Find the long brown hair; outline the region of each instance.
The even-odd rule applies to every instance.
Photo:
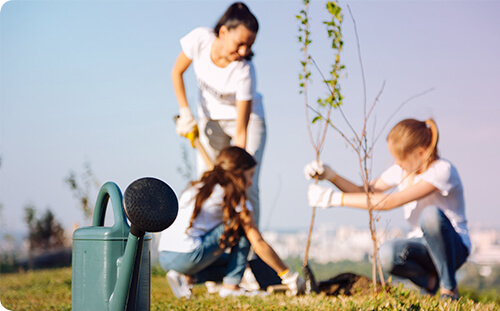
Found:
[[[200,185],[199,190],[195,198],[195,206],[188,229],[192,227],[193,222],[200,212],[205,201],[211,196],[214,187],[218,184],[224,189],[224,198],[222,203],[224,231],[220,239],[219,244],[222,250],[232,246],[238,242],[240,234],[238,232],[241,226],[240,214],[234,210],[239,204],[242,208],[241,213],[249,213],[245,203],[246,201],[246,187],[247,181],[243,173],[257,164],[254,158],[242,148],[232,146],[222,150],[217,158],[213,169],[204,173],[199,181],[192,182],[191,186]]]
[[[402,159],[405,159],[407,155],[414,151],[418,148],[422,147],[426,152],[422,169],[425,171],[431,165],[433,161],[439,158],[437,145],[439,136],[437,125],[433,119],[429,119],[425,121],[421,121],[413,119],[406,119],[401,121],[392,128],[387,137],[387,142],[391,141],[393,145],[395,153]]]

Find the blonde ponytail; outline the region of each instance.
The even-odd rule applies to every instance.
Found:
[[[429,119],[425,121],[421,121],[413,119],[406,119],[401,121],[393,127],[387,137],[387,142],[391,141],[395,152],[400,158],[404,159],[409,154],[418,148],[425,148],[426,152],[424,158],[423,169],[426,170],[431,165],[433,161],[439,158],[437,145],[439,136],[437,125],[433,119]]]
[[[425,120],[425,122],[426,126],[430,129],[431,133],[431,142],[427,149],[424,166],[425,170],[426,169],[431,165],[434,160],[438,158],[438,153],[437,146],[439,135],[437,126],[435,122],[432,118]]]

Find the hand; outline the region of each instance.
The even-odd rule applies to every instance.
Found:
[[[309,206],[313,207],[317,206],[325,209],[329,207],[336,206],[343,206],[343,197],[344,193],[342,192],[333,191],[332,189],[317,185],[318,184],[310,184],[308,190],[308,202]]]
[[[312,161],[311,163],[307,164],[304,168],[304,172],[305,178],[309,180],[309,179],[317,177],[320,181],[325,179],[330,180],[334,179],[337,175],[335,171],[329,166],[325,164],[322,163],[322,161]]]
[[[197,126],[196,123],[193,131],[181,136],[186,137],[190,142],[192,147],[195,148],[196,148],[195,143],[195,138],[196,140],[199,136],[199,131]]]
[[[182,107],[184,108],[180,108],[180,112],[179,117],[176,121],[176,133],[179,135],[190,138],[188,136],[188,135],[198,130],[196,121],[189,108],[190,107]]]
[[[293,273],[295,272],[289,270],[285,275],[281,276],[282,282],[282,284],[286,285],[289,289],[286,293],[290,296],[295,296],[300,293],[303,293],[305,289],[305,282],[303,278],[299,276],[298,272]]]

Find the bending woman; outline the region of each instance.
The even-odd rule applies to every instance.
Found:
[[[246,199],[246,191],[252,182],[252,176],[255,172],[256,160],[242,148],[233,146],[222,150],[217,159],[213,170],[205,172],[199,181],[192,182],[191,186],[182,193],[179,202],[179,213],[173,225],[162,232],[159,244],[159,261],[164,270],[170,270],[167,274],[167,279],[176,297],[187,297],[191,295],[189,284],[211,281],[222,282],[222,287],[219,292],[220,297],[256,294],[247,292],[239,287],[247,262],[247,256],[251,246],[256,254],[274,270],[281,278],[283,283],[289,287],[291,294],[295,295],[302,289],[304,282],[296,273],[291,272],[275,252],[262,237],[253,218],[252,207]]]
[[[379,255],[384,270],[400,277],[407,278],[431,294],[435,294],[441,286],[441,295],[446,298],[458,299],[459,295],[455,274],[457,270],[466,260],[470,252],[471,245],[468,233],[462,184],[456,169],[449,161],[439,157],[437,148],[438,132],[435,122],[431,119],[424,122],[411,119],[407,119],[398,123],[389,133],[387,139],[388,148],[395,161],[394,165],[388,169],[370,185],[370,197],[375,210],[389,210],[402,206],[411,230],[406,239],[393,240],[382,244]],[[345,206],[368,209],[366,195],[362,187],[354,184],[341,176],[328,166],[318,162],[312,162],[303,169],[307,178],[316,177],[332,182],[341,192],[317,185],[310,185],[308,193],[309,205],[325,208],[332,206]],[[397,186],[398,192],[386,194],[384,192]]]
[[[199,128],[200,142],[213,162],[221,150],[232,144],[247,150],[256,159],[257,163],[252,185],[248,192],[248,197],[254,209],[254,217],[258,225],[260,207],[258,181],[259,172],[266,139],[266,129],[261,96],[256,92],[256,73],[251,59],[253,54],[251,49],[256,37],[259,27],[258,21],[245,4],[237,2],[230,6],[219,20],[214,29],[200,27],[193,30],[180,40],[182,50],[178,56],[172,71],[172,80],[180,111],[180,117],[177,122],[176,132],[181,136],[192,137],[191,133]],[[198,125],[193,115],[187,101],[183,74],[192,64],[199,88]],[[209,168],[200,153],[197,151],[197,172],[199,177]]]

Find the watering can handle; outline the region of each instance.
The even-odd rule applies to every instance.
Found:
[[[123,207],[123,197],[121,192],[118,186],[113,182],[106,182],[101,188],[96,201],[94,213],[93,218],[93,226],[104,226],[105,214],[109,198],[111,198],[111,202],[113,207],[114,221],[115,222],[113,227],[121,227],[126,226],[124,228],[127,232],[129,229],[128,225],[126,221],[126,216]]]

